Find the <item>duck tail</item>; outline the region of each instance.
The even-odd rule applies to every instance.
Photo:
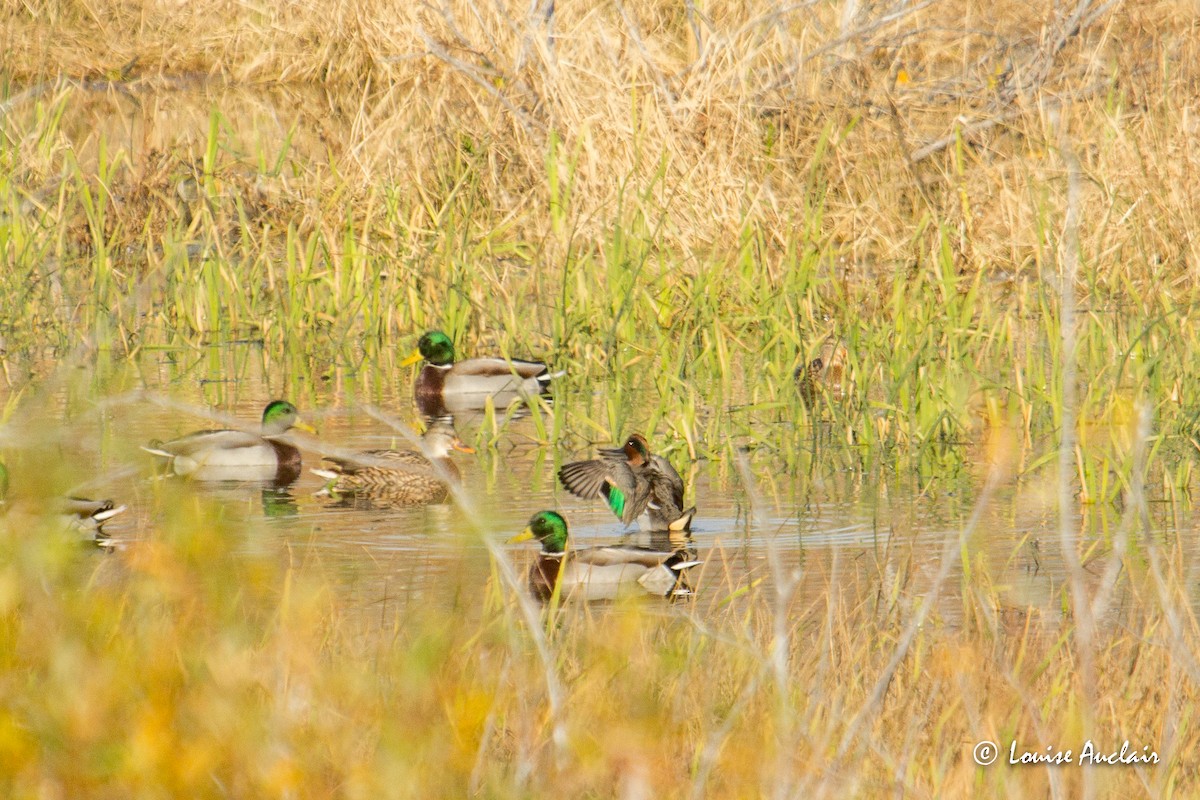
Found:
[[[174,458],[175,454],[165,450],[161,449],[163,443],[159,440],[152,440],[149,444],[149,446],[141,446],[140,449],[158,457],[169,459]]]
[[[556,372],[545,372],[539,375],[535,376],[541,390],[547,390],[552,380],[565,376],[567,371],[561,370]]]
[[[668,524],[668,530],[672,532],[683,532],[690,533],[692,521],[696,512],[696,507],[693,506],[682,512],[678,518]]]
[[[126,511],[128,506],[124,505],[115,506],[112,500],[104,500],[104,507],[92,514],[92,518],[98,523],[102,523]]]
[[[338,481],[342,477],[342,473],[328,469],[309,468],[311,473],[320,477],[326,481],[324,485],[314,494],[318,496],[327,496],[338,497],[342,496],[343,491],[338,488]]]

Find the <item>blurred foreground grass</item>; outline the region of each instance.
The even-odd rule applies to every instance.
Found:
[[[356,600],[315,554],[299,546],[265,556],[234,551],[245,531],[220,524],[219,509],[165,493],[157,535],[112,556],[85,550],[51,531],[5,529],[0,539],[0,788],[8,797],[345,796],[744,796],[757,794],[999,796],[1080,792],[1085,779],[1106,796],[1189,794],[1196,785],[1195,638],[1182,551],[1150,541],[1138,548],[1120,590],[1132,595],[1106,613],[1092,641],[1096,685],[1079,686],[1079,662],[1057,608],[1004,608],[984,560],[945,585],[924,622],[918,620],[932,582],[918,550],[901,542],[898,573],[879,560],[820,552],[781,585],[731,586],[726,551],[712,549],[696,607],[630,603],[609,607],[568,607],[550,628],[543,659],[541,621],[530,629],[513,589],[489,569],[483,549],[471,548],[453,577],[413,595]],[[970,754],[975,742],[1015,740],[1028,749],[1077,748],[1089,737],[1106,752],[1126,740],[1158,752],[1159,765],[1112,768],[975,767]],[[788,595],[793,578],[828,586],[816,602]]]

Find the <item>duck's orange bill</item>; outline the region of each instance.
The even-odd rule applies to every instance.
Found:
[[[523,542],[535,538],[535,535],[530,527],[526,527],[521,533],[509,539],[506,543],[514,543]]]
[[[451,444],[453,449],[464,453],[473,454],[477,451],[472,447],[466,444],[456,437]]]
[[[419,350],[416,350],[403,360],[400,364],[401,367],[405,367],[416,363],[422,360],[423,357]]]

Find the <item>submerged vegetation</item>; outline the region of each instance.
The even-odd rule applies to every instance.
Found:
[[[15,475],[0,545],[0,793],[13,797],[737,796],[1194,795],[1200,785],[1195,706],[1200,673],[1191,492],[1197,443],[1200,268],[1195,99],[1200,61],[1196,8],[1182,0],[1053,3],[903,2],[524,3],[136,4],[44,1],[0,8],[0,320],[4,455]],[[146,408],[188,409],[289,397],[302,409],[410,409],[412,372],[400,364],[425,330],[446,330],[460,351],[539,359],[565,374],[524,419],[490,408],[472,431],[486,496],[461,493],[452,566],[415,585],[358,581],[326,563],[319,523],[296,519],[286,536],[251,538],[280,507],[265,491],[259,515],[173,481],[148,481],[138,445],[188,430],[141,430]],[[702,552],[686,602],[537,608],[527,595],[520,553],[500,546],[539,506],[499,513],[492,493],[517,476],[542,493],[558,465],[637,429],[685,473]],[[83,553],[37,502],[115,474],[139,517],[122,553]],[[1099,768],[1006,765],[1009,751],[1079,750],[1087,739],[1102,751],[1154,749],[1157,763]],[[830,508],[874,513],[872,543],[805,545]],[[838,390],[796,386],[831,338],[844,346]],[[699,485],[736,496],[736,529],[704,538],[715,501]],[[978,766],[975,745],[998,743],[1001,763]]]

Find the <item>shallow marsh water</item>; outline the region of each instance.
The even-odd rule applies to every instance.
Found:
[[[131,510],[106,526],[124,552],[110,557],[115,564],[157,537],[174,503],[202,503],[236,538],[227,545],[236,553],[319,567],[364,611],[415,603],[457,604],[494,579],[484,535],[499,543],[520,530],[533,512],[550,507],[566,512],[577,545],[617,542],[625,531],[599,504],[580,501],[558,487],[554,473],[563,462],[591,454],[586,431],[566,422],[560,446],[541,444],[532,418],[458,418],[459,435],[479,448],[477,455],[453,454],[462,474],[467,509],[454,505],[379,510],[319,495],[323,480],[309,472],[325,451],[409,446],[403,429],[419,425],[410,392],[413,369],[331,370],[307,378],[264,356],[257,344],[234,344],[202,354],[144,354],[132,362],[38,366],[41,378],[0,398],[16,405],[3,433],[3,450],[15,476],[13,495],[22,496],[22,475],[33,474],[64,491],[119,500]],[[686,476],[688,501],[699,506],[693,534],[704,566],[698,569],[698,597],[690,607],[704,615],[749,586],[769,592],[780,575],[798,575],[794,602],[809,608],[835,596],[842,603],[874,602],[897,586],[924,592],[945,555],[988,566],[1001,606],[998,613],[1036,608],[1044,618],[1056,618],[1067,581],[1058,554],[1054,486],[1040,480],[1009,480],[995,493],[961,552],[958,538],[977,501],[983,471],[962,465],[924,476],[899,474],[880,464],[862,464],[857,447],[845,443],[829,422],[816,422],[815,438],[800,424],[774,421],[784,440],[811,449],[804,473],[787,474],[774,447],[748,452],[745,470],[713,460],[689,461],[684,444],[661,431],[648,432]],[[283,488],[156,478],[153,460],[139,445],[234,421],[254,429],[266,400],[290,396],[319,435],[295,434],[305,453],[305,469],[297,482]],[[1195,560],[1193,511],[1187,506],[1158,501],[1149,505],[1148,532]],[[1078,522],[1094,541],[1106,540],[1122,526],[1137,525],[1113,505],[1082,506]],[[567,381],[553,411],[569,420],[587,418],[593,395],[603,396],[603,386],[576,393]],[[961,613],[950,589],[935,611],[943,622],[954,625]],[[520,570],[533,557],[534,546],[500,546]],[[964,564],[959,560],[947,586],[958,587]]]

